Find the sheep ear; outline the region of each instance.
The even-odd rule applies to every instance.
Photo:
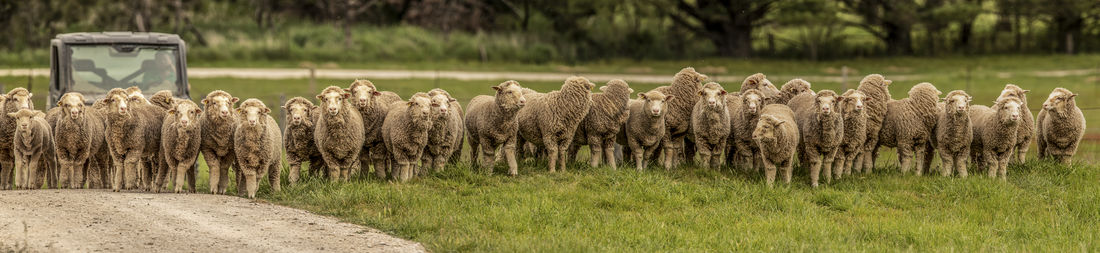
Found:
[[[28,96],[26,97],[30,98],[33,97],[33,93],[28,93]]]
[[[720,90],[720,95],[726,95],[727,93],[727,91],[725,90]]]
[[[942,102],[946,102],[947,99],[945,98],[940,98],[939,101]]]
[[[171,109],[167,111],[167,113],[172,115],[176,114],[177,110],[175,109]]]
[[[377,91],[373,91],[370,93],[374,96],[378,96],[382,94],[381,93]]]
[[[638,96],[639,99],[644,99],[642,100],[646,99],[646,97],[645,93],[639,93]]]
[[[285,105],[284,105],[280,107],[285,110],[289,108]]]
[[[892,84],[892,80],[884,80],[883,85],[886,86],[890,86],[888,85]]]
[[[62,101],[58,101],[57,106],[60,107],[62,106]]]
[[[263,111],[261,111],[265,114],[267,114],[271,112],[272,111],[268,108],[263,108]]]
[[[606,92],[607,86],[603,86],[599,87],[599,90],[602,92]]]
[[[968,104],[970,101],[971,103],[973,98],[971,96],[967,96],[967,100]]]
[[[350,98],[350,95],[352,94],[348,93],[343,93],[342,95],[344,99]]]
[[[316,95],[316,98],[320,100],[321,99],[323,99],[323,96],[321,95]]]
[[[234,97],[231,99],[231,103],[235,103],[239,101],[239,98],[238,97]]]
[[[343,90],[346,92],[351,92],[353,91],[349,88],[344,88]]]
[[[492,86],[490,87],[498,92],[502,90],[502,88],[498,86]]]
[[[698,92],[699,97],[700,96],[705,96],[705,92],[701,90]]]
[[[8,117],[12,117],[13,118],[17,117],[16,115],[18,114],[14,113],[8,113],[8,115],[7,113]]]
[[[204,111],[201,109],[196,108],[195,110],[194,108],[194,113],[199,114],[200,114]]]
[[[1026,94],[1027,93],[1031,91],[1029,90],[1023,90],[1022,93]]]
[[[666,95],[665,102],[668,102],[674,99],[676,97],[672,95],[668,95],[667,97]]]
[[[319,108],[318,107],[317,105],[313,105],[311,108],[311,110],[315,110]]]
[[[453,98],[449,98],[448,101],[451,102],[457,102],[457,99]]]
[[[205,98],[200,101],[202,104],[206,104],[208,103],[208,99]]]
[[[1073,98],[1077,96],[1079,94],[1071,94],[1067,97],[1069,98]]]

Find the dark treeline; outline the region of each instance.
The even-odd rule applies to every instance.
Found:
[[[519,34],[525,41],[552,45],[555,59],[580,60],[600,58],[677,59],[700,57],[775,57],[815,59],[884,55],[919,55],[1010,53],[1071,53],[1100,51],[1100,1],[1092,0],[303,0],[117,0],[25,1],[3,0],[0,4],[0,47],[12,50],[40,47],[57,33],[75,31],[123,30],[172,32],[184,35],[193,45],[206,46],[208,33],[224,33],[226,29],[249,29],[264,32],[278,31],[290,23],[323,25],[340,31],[336,38],[312,38],[339,41],[344,48],[355,48],[355,29],[367,26],[416,26],[446,36],[453,33],[478,34]],[[250,22],[248,27],[230,27],[220,23],[235,23]]]

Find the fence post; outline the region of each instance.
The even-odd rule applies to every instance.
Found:
[[[841,73],[841,81],[842,89],[840,90],[847,90],[848,88],[847,82],[849,69],[848,68],[846,65],[844,66],[842,66]]]
[[[316,82],[316,67],[311,65],[309,68],[309,88],[310,92],[314,92],[317,91]]]

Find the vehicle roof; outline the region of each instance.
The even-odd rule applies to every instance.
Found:
[[[57,35],[55,39],[67,44],[99,44],[122,43],[150,44],[165,45],[176,45],[184,43],[178,35],[173,34],[149,32],[80,32],[78,33],[67,33]]]

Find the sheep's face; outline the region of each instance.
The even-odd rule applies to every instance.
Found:
[[[290,119],[290,124],[295,125],[299,125],[307,122],[307,119],[310,119],[309,112],[317,107],[315,106],[304,103],[292,103],[283,107],[288,114]]]
[[[742,99],[742,104],[747,112],[751,114],[756,114],[761,107],[763,106],[764,98],[760,92],[754,89],[747,91],[741,95]]]
[[[782,92],[790,94],[800,94],[809,91],[811,87],[810,84],[807,83],[798,79],[797,79],[785,84],[782,88]]]
[[[704,101],[708,107],[719,107],[724,104],[725,99],[726,91],[716,83],[708,83],[703,89],[698,92],[701,101]]]
[[[109,108],[114,109],[118,114],[123,115],[128,115],[130,111],[131,102],[130,98],[128,94],[116,92],[111,92],[103,99],[107,104]]]
[[[846,113],[862,113],[865,106],[864,101],[870,99],[863,93],[857,90],[852,90],[850,92],[840,98],[841,109]]]
[[[497,104],[507,110],[517,110],[525,106],[527,101],[519,84],[513,81],[509,81],[497,86],[492,87],[496,92],[496,96]]]
[[[14,110],[27,109],[32,109],[31,99],[33,94],[29,92],[18,92],[14,94],[8,96],[8,100],[13,103],[15,107]]]
[[[65,93],[60,99],[58,103],[58,107],[62,108],[63,112],[68,112],[71,118],[76,118],[80,117],[83,113],[85,108],[84,102],[84,98],[81,94],[77,93]]]
[[[142,92],[139,88],[135,86],[136,87],[131,87],[126,89],[127,97],[131,104],[135,104],[146,103],[148,102],[142,93]]]
[[[644,100],[643,107],[648,114],[652,117],[661,117],[666,110],[668,102],[675,98],[675,96],[667,96],[661,93],[656,91],[651,92],[639,94],[639,98]]]
[[[209,96],[201,101],[209,114],[211,114],[217,117],[229,117],[234,104],[239,101],[239,98],[229,96],[228,94],[219,94],[214,96]]]
[[[826,115],[830,115],[835,112],[834,108],[836,107],[837,99],[834,93],[820,92],[815,98],[815,106],[821,114]]]
[[[1061,89],[1060,88],[1053,91],[1048,98],[1043,104],[1044,110],[1052,111],[1056,112],[1060,114],[1065,113],[1066,108],[1072,108],[1075,104],[1075,98],[1077,94],[1072,93],[1067,90]]]
[[[352,87],[345,90],[350,93],[355,105],[363,108],[368,107],[370,103],[376,96],[380,96],[381,94],[376,88],[373,84],[369,84],[369,81],[361,80],[356,80],[356,82],[352,84]]]
[[[778,129],[781,124],[784,124],[784,122],[777,119],[769,116],[770,117],[764,117],[757,121],[757,125],[753,132],[752,137],[755,141],[762,142],[772,142],[776,140],[777,134]]]
[[[350,98],[351,94],[344,91],[340,89],[326,89],[323,93],[317,96],[317,97],[321,102],[326,111],[331,115],[338,115],[343,105],[344,100]]]
[[[432,99],[428,97],[423,95],[419,96],[414,95],[407,103],[408,108],[408,112],[414,117],[420,119],[427,119],[431,114],[433,108],[437,108],[434,103]]]
[[[1015,122],[1020,119],[1021,111],[1021,102],[1017,99],[1010,99],[1005,101],[1001,102],[1001,107],[999,108],[1001,117],[1001,122],[1008,122],[1010,121]]]
[[[44,113],[40,111],[33,111],[29,109],[22,109],[17,112],[13,113],[8,113],[8,116],[15,119],[16,127],[16,131],[20,133],[30,133],[33,120],[36,117],[44,117]]]
[[[243,104],[237,111],[240,117],[244,119],[246,123],[250,126],[256,126],[260,124],[262,120],[271,110],[265,107],[261,101],[255,100],[256,103]],[[254,101],[250,99],[249,101]]]
[[[192,123],[196,122],[197,119],[202,112],[202,111],[197,105],[187,99],[182,102],[178,103],[167,112],[171,117],[175,117],[178,123],[184,127],[190,127]]]
[[[438,118],[444,118],[449,116],[450,112],[450,102],[457,101],[453,98],[451,98],[445,94],[440,92],[437,92],[430,94],[430,106],[437,117]]]
[[[944,98],[945,108],[944,108],[946,113],[957,115],[961,115],[969,111],[970,104],[973,98],[965,94],[953,93],[952,94]]]
[[[1031,90],[1025,90],[1017,86],[1012,84],[1008,84],[1002,91],[998,98],[1014,97],[1020,99],[1021,101],[1026,99],[1026,94]]]

